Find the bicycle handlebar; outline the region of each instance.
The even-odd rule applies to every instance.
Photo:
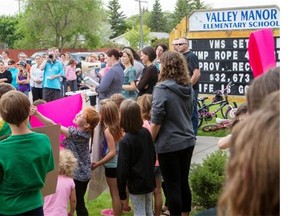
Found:
[[[228,94],[227,89],[228,91],[229,87],[233,86],[234,84],[230,81],[223,90],[217,90],[213,92],[213,94],[217,94],[219,91],[221,94],[222,95],[227,95]]]

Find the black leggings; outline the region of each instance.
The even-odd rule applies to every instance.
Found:
[[[15,216],[44,216],[43,207],[42,205],[41,207],[25,212],[20,214],[14,215]],[[6,215],[0,214],[0,216],[8,216]]]
[[[170,213],[170,215],[176,216],[181,215],[181,212],[191,212],[191,191],[189,185],[189,179],[188,179],[191,161],[192,156],[194,148],[193,146],[176,152],[162,153],[158,154],[158,157],[162,175],[164,180],[167,194],[167,202]]]
[[[89,216],[88,211],[85,205],[85,201],[84,197],[87,189],[87,184],[88,186],[89,181],[81,182],[83,181],[78,181],[74,179],[76,195],[76,201],[77,199],[76,206],[76,212],[78,216]]]

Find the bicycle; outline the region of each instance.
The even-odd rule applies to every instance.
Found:
[[[212,124],[207,124],[202,127],[202,131],[205,132],[212,132],[223,129],[227,129],[231,127],[232,121],[233,120],[228,119],[224,119],[216,118],[216,123]]]
[[[198,127],[199,129],[205,119],[206,123],[207,121],[211,121],[214,117],[217,117],[217,113],[220,111],[221,114],[224,119],[229,119],[234,118],[235,114],[235,112],[237,109],[237,103],[233,101],[233,105],[231,105],[228,99],[228,90],[229,92],[231,86],[233,85],[232,82],[229,82],[226,87],[222,90],[218,90],[214,92],[214,96],[212,102],[208,104],[206,104],[206,99],[207,101],[208,97],[198,98],[197,104],[198,108]],[[211,112],[209,110],[210,108],[215,106],[219,106],[218,108]]]

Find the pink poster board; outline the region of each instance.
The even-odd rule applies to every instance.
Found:
[[[274,39],[272,30],[270,29],[264,29],[256,31],[255,31],[250,34],[248,45],[249,61],[253,74],[255,78],[266,72],[270,69],[276,66],[275,49]]]
[[[81,94],[77,94],[72,96],[66,97],[56,100],[43,104],[37,106],[38,112],[49,118],[55,122],[56,123],[66,127],[74,125],[73,122],[73,118],[74,120],[76,114],[80,112],[82,108],[82,101]],[[43,126],[43,122],[42,124],[36,117],[32,116],[31,115],[30,123],[32,127],[36,127]]]

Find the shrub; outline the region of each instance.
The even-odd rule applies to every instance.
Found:
[[[210,208],[215,207],[217,202],[220,191],[224,182],[224,170],[227,159],[227,153],[223,151],[219,150],[204,158],[202,164],[198,164],[194,163],[191,166],[191,170],[189,178],[190,183],[192,190],[192,195],[193,205],[200,206],[206,209]]]

